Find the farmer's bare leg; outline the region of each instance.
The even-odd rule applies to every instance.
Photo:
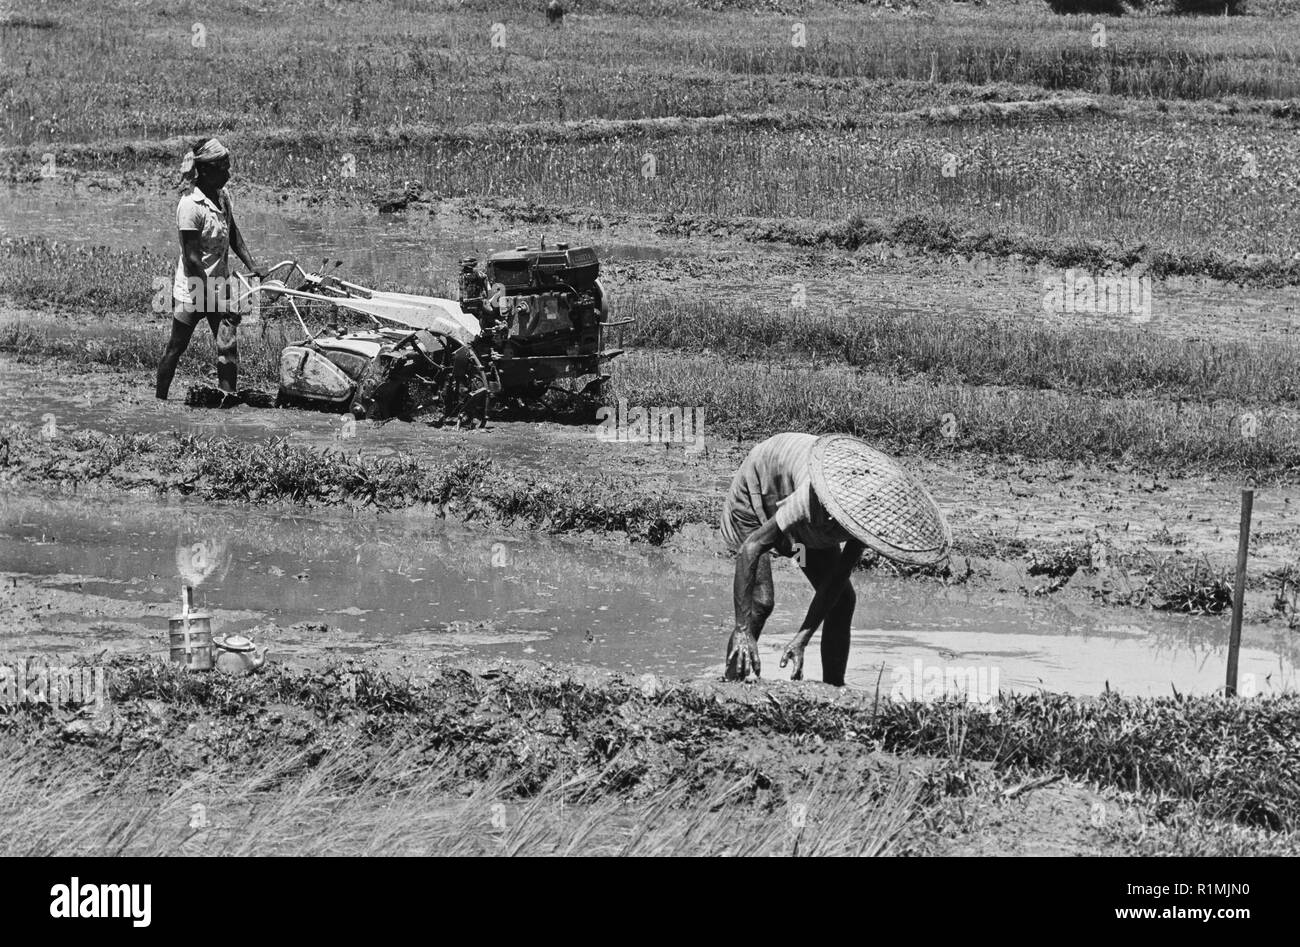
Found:
[[[844,686],[851,641],[851,626],[856,604],[856,591],[849,585],[842,592],[823,624],[821,651],[824,682],[837,686]]]
[[[234,394],[237,390],[238,355],[236,325],[229,319],[214,314],[208,316],[208,323],[213,335],[217,354],[217,370],[218,386],[221,390]]]
[[[807,551],[803,571],[816,590],[814,597],[799,631],[783,653],[780,664],[784,667],[793,662],[792,680],[802,679],[804,649],[819,628],[823,630],[824,681],[842,686],[849,645],[849,629],[856,600],[851,583],[851,575],[865,550],[861,542],[848,541],[841,552]],[[845,602],[841,605],[838,600],[846,595]]]
[[[823,670],[823,682],[837,686],[843,686],[850,648],[850,628],[856,604],[856,595],[851,583],[845,582],[822,623],[822,636],[820,648]],[[806,564],[802,571],[816,590],[822,583],[833,579],[836,565],[839,559],[839,551],[809,550],[806,554]]]
[[[156,385],[156,398],[166,400],[179,360],[188,347],[194,328],[174,318],[172,322],[171,333],[158,366]]]

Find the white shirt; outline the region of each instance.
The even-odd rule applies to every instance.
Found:
[[[220,277],[219,284],[228,276],[228,258],[230,238],[230,221],[233,215],[233,207],[228,193],[223,188],[219,196],[225,207],[224,211],[196,186],[192,192],[181,197],[177,209],[178,232],[193,231],[198,233],[201,260],[205,278],[209,288],[214,288],[213,278]],[[182,251],[176,267],[173,286],[173,297],[187,308],[195,307],[202,300],[196,300],[186,270]]]

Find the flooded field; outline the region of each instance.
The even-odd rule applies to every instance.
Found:
[[[317,206],[310,209],[282,210],[270,202],[256,199],[236,207],[239,223],[268,265],[288,256],[315,267],[322,258],[343,258],[348,273],[366,282],[446,286],[452,292],[460,258],[468,256],[484,257],[493,251],[509,249],[521,242],[535,242],[534,229],[489,231],[448,216],[437,216],[424,209],[380,215],[374,207]],[[51,194],[9,187],[0,191],[0,233],[14,237],[37,237],[92,246],[172,252],[176,247],[175,194],[144,191],[124,195],[80,188]],[[548,228],[548,241],[565,240],[572,243],[598,238],[604,259],[620,262],[661,259],[671,254],[670,249],[603,237],[597,232],[566,233],[558,225]]]
[[[0,500],[0,562],[6,618],[0,621],[0,648],[9,653],[164,653],[168,619],[178,611],[179,576],[199,570],[198,604],[212,615],[215,633],[250,632],[279,661],[303,662],[362,653],[393,666],[455,656],[496,656],[591,665],[632,675],[717,676],[731,621],[731,564],[723,557],[474,529],[424,515],[296,511],[27,495]],[[858,578],[859,603],[848,681],[851,687],[887,691],[919,674],[981,673],[1004,691],[1048,690],[1090,695],[1107,687],[1130,694],[1207,693],[1222,685],[1227,619],[1168,617],[1070,602],[1034,601],[926,582],[872,576]],[[1297,688],[1295,635],[1248,627],[1240,667],[1264,693]],[[765,675],[782,678],[778,657],[812,597],[805,581],[788,562],[777,567],[777,606],[762,644]],[[806,669],[810,680],[820,679],[815,640]]]
[[[793,285],[801,286],[811,313],[845,313],[862,307],[902,314],[924,312],[995,321],[1045,322],[1071,328],[1094,327],[1186,338],[1291,340],[1300,334],[1300,287],[1248,288],[1197,277],[1173,277],[1152,281],[1150,320],[1135,322],[1126,315],[1045,312],[1044,281],[1063,277],[1063,271],[1045,264],[1030,266],[1006,259],[918,255],[893,246],[865,247],[853,252],[745,242],[727,232],[689,237],[660,234],[650,221],[628,220],[590,229],[557,223],[522,223],[488,212],[465,218],[459,205],[434,205],[381,215],[373,206],[279,203],[269,191],[255,187],[236,205],[242,230],[264,266],[291,257],[312,268],[325,258],[344,260],[343,274],[375,285],[421,285],[454,295],[458,260],[540,240],[593,244],[604,262],[603,279],[617,299],[649,299],[667,294],[789,310]],[[0,187],[0,233],[123,250],[147,249],[169,254],[175,251],[175,193],[156,189],[106,190],[51,183],[32,188]]]

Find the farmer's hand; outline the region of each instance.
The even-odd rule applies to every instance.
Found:
[[[801,629],[783,652],[780,662],[780,667],[785,668],[792,660],[794,664],[791,680],[802,680],[805,650],[813,635],[815,630]]]
[[[794,665],[791,674],[791,681],[798,681],[803,679],[803,674],[805,643],[801,640],[801,636],[797,636],[783,652],[780,661],[780,667],[785,668],[792,660]]]
[[[725,680],[746,680],[751,674],[756,678],[760,676],[760,660],[756,641],[746,629],[737,627],[728,641]]]

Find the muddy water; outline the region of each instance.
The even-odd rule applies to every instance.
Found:
[[[419,514],[322,513],[182,503],[165,504],[27,495],[0,498],[0,653],[122,651],[163,653],[182,571],[199,582],[197,598],[219,634],[251,629],[277,660],[301,662],[362,653],[394,665],[471,654],[589,664],[637,675],[652,673],[683,677],[717,674],[730,622],[730,563],[720,557],[471,529]],[[915,678],[918,697],[926,675],[975,674],[1004,690],[1045,689],[1093,695],[1107,685],[1128,693],[1207,692],[1221,684],[1226,623],[1024,599],[872,576],[861,577],[849,685],[890,692]],[[1286,633],[1248,627],[1240,666],[1262,692],[1296,688],[1295,644]],[[762,650],[766,675],[780,678],[778,655],[812,596],[801,575],[784,562],[777,569],[777,608]],[[815,681],[821,674],[814,642],[806,672]]]
[[[539,224],[520,229],[496,228],[487,240],[483,232],[416,209],[406,213],[379,215],[374,208],[321,207],[308,211],[290,212],[258,204],[237,207],[240,226],[260,260],[267,265],[287,256],[299,259],[305,266],[316,267],[324,257],[344,259],[347,274],[378,283],[442,286],[458,272],[457,261],[466,255],[486,256],[489,252],[536,241]],[[90,190],[35,190],[12,187],[0,191],[0,233],[12,237],[37,237],[130,250],[143,247],[162,253],[176,249],[175,195],[136,192],[128,195]],[[668,254],[663,248],[603,239],[600,232],[569,234],[549,225],[542,228],[548,240],[593,240],[607,261],[659,260]]]

